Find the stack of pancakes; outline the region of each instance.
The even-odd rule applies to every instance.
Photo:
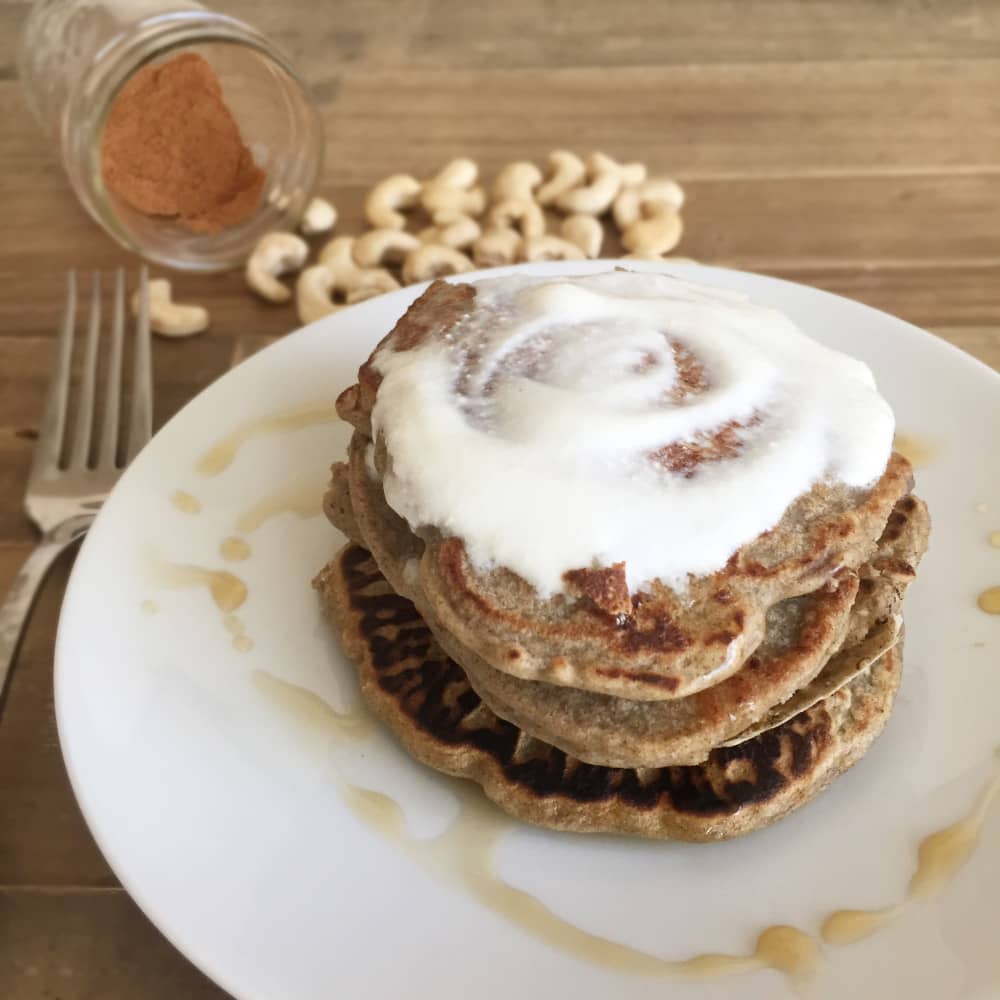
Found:
[[[476,780],[499,806],[530,822],[565,830],[633,833],[656,838],[703,840],[736,836],[768,824],[803,804],[862,756],[885,725],[902,674],[902,600],[928,542],[929,518],[923,502],[911,494],[913,473],[906,459],[893,452],[878,482],[863,491],[824,481],[793,501],[777,524],[737,550],[719,571],[691,579],[682,591],[656,580],[631,593],[620,564],[567,571],[564,592],[546,597],[506,567],[475,565],[464,539],[436,525],[411,525],[387,503],[383,482],[392,461],[382,434],[372,434],[372,416],[381,380],[372,356],[337,402],[339,415],[354,427],[346,462],[335,463],[324,509],[350,541],[315,579],[347,652],[358,665],[364,696],[415,757],[437,769]],[[475,287],[437,282],[410,309],[379,347],[400,351],[445,334],[475,307]]]

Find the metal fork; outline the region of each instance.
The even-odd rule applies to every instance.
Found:
[[[74,427],[67,418],[77,297],[75,272],[69,272],[66,306],[58,342],[55,367],[48,387],[47,402],[25,496],[25,511],[43,535],[21,569],[0,609],[0,700],[18,644],[43,581],[58,555],[86,533],[103,502],[126,466],[150,439],[152,430],[152,380],[147,271],[143,267],[140,278],[140,302],[135,341],[131,406],[127,440],[121,439],[119,421],[123,359],[125,292],[123,270],[116,273],[110,339],[106,364],[106,397],[94,463],[90,459],[95,422],[95,396],[101,313],[100,275],[94,275],[88,327],[83,347],[83,364]],[[68,460],[61,459],[66,440],[69,444]],[[124,446],[124,462],[119,462],[120,444]]]

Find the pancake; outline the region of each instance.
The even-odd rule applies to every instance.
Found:
[[[843,572],[834,586],[776,604],[768,613],[764,640],[738,672],[716,685],[685,698],[658,702],[639,702],[515,678],[490,668],[435,629],[439,644],[463,666],[474,688],[496,713],[532,735],[590,763],[626,767],[651,767],[702,762],[718,744],[738,742],[787,720],[843,686],[878,659],[897,642],[902,623],[902,600],[928,542],[929,520],[925,504],[908,496],[897,507],[871,561],[863,567],[859,590],[855,576]]]
[[[345,651],[357,665],[363,697],[415,757],[438,771],[476,781],[499,807],[527,822],[562,831],[629,834],[652,838],[703,841],[737,837],[772,823],[804,804],[861,757],[884,728],[903,670],[899,643],[853,681],[780,726],[733,747],[714,749],[705,763],[699,765],[636,769],[608,768],[586,764],[526,734],[488,709],[471,686],[463,670],[443,653],[411,602],[395,594],[368,551],[349,544],[321,571],[314,582],[338,630]]]
[[[822,481],[792,503],[777,524],[737,550],[722,570],[691,579],[682,594],[655,579],[640,592],[629,592],[622,563],[603,568],[581,567],[566,573],[566,592],[547,599],[509,568],[478,569],[468,558],[466,540],[438,525],[415,525],[413,533],[385,502],[380,485],[393,463],[382,439],[372,441],[372,414],[381,381],[373,357],[360,368],[358,383],[341,394],[337,411],[357,429],[351,446],[350,495],[359,531],[394,584],[402,581],[382,557],[394,550],[398,566],[407,566],[412,579],[405,588],[435,625],[492,669],[517,678],[633,700],[660,701],[687,697],[713,686],[740,669],[764,638],[769,611],[780,603],[824,588],[842,571],[855,572],[870,559],[895,503],[912,488],[912,470],[904,457],[893,453],[879,481],[866,491]],[[416,301],[381,345],[403,353],[433,338],[441,338],[475,308],[475,287],[438,282]],[[700,463],[719,460],[735,447],[721,430],[714,438],[683,453],[693,475]]]

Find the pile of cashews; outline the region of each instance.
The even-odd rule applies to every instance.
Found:
[[[300,321],[306,324],[346,306],[411,283],[523,261],[574,260],[599,257],[605,236],[603,217],[609,217],[617,228],[628,259],[662,259],[674,249],[682,236],[683,189],[672,178],[651,176],[643,163],[620,163],[599,151],[582,158],[568,150],[550,152],[544,170],[528,160],[510,163],[499,172],[488,192],[480,182],[478,164],[467,158],[455,159],[424,182],[408,174],[394,174],[377,183],[365,197],[364,212],[371,229],[359,236],[335,236],[319,250],[315,262],[308,265],[310,246],[297,234],[277,231],[263,236],[246,263],[246,283],[257,295],[276,303],[291,301],[292,289],[279,278],[297,272],[294,295]],[[330,203],[316,198],[307,209],[300,228],[307,236],[331,231],[338,213]],[[408,222],[422,215],[431,224],[415,232],[407,230]]]

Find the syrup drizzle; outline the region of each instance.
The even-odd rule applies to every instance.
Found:
[[[230,466],[242,446],[253,439],[267,435],[286,432],[317,425],[331,423],[337,419],[335,407],[325,402],[311,404],[291,410],[268,415],[257,420],[246,423],[219,440],[197,460],[196,469],[201,475],[212,476],[220,474]]]
[[[360,787],[341,778],[339,784],[343,801],[362,822],[438,878],[463,887],[485,907],[553,947],[588,962],[632,974],[669,977],[720,978],[763,969],[778,970],[797,982],[810,978],[820,966],[820,948],[815,938],[796,928],[780,924],[764,929],[750,954],[703,953],[683,960],[666,960],[591,933],[561,918],[534,896],[505,882],[496,870],[494,852],[503,836],[518,825],[490,802],[475,784],[457,780],[450,783],[461,807],[455,820],[437,837],[418,839],[408,833],[402,808],[396,800],[382,792]],[[251,673],[252,685],[298,729],[307,729],[341,739],[354,740],[371,735],[375,727],[369,712],[360,706],[349,712],[338,711],[312,692],[258,669]]]
[[[822,925],[821,936],[827,943],[838,945],[849,944],[867,937],[883,928],[903,913],[909,904],[915,901],[932,899],[939,895],[958,871],[970,858],[978,843],[982,827],[993,803],[1000,792],[1000,772],[981,791],[968,814],[954,823],[925,837],[918,846],[916,867],[910,881],[905,899],[895,905],[873,910],[843,909],[830,914]]]

